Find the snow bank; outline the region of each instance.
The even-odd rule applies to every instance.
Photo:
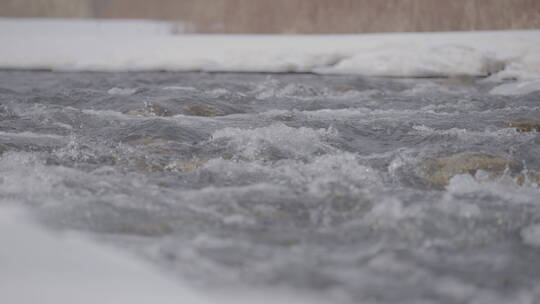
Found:
[[[58,235],[45,231],[30,221],[21,211],[2,207],[0,211],[0,302],[18,304],[69,304],[73,303],[84,304],[94,304],[99,303],[108,304],[119,303],[142,304],[154,303],[167,304],[210,304],[214,303],[257,304],[274,303],[281,300],[286,303],[322,303],[287,292],[272,293],[272,297],[265,293],[252,291],[232,292],[221,291],[221,296],[214,291],[206,295],[160,273],[150,265],[118,250],[99,245],[77,234],[66,234]]]
[[[0,302],[5,303],[30,304],[35,303],[54,304],[73,303],[89,304],[100,303],[179,303],[178,299],[187,304],[205,304],[209,301],[160,276],[147,265],[112,249],[100,247],[79,237],[71,236],[58,237],[44,232],[27,221],[14,211],[2,209],[0,213],[0,243],[2,247],[0,251]]]
[[[81,28],[79,21],[58,20],[51,26],[49,21],[0,19],[0,68],[103,71],[144,71],[151,70],[184,71],[283,72],[304,72],[402,77],[424,77],[461,75],[484,76],[494,74],[496,79],[512,78],[523,79],[540,78],[540,31],[523,31],[426,33],[313,36],[174,35],[173,24],[141,22],[143,30],[137,31],[131,29],[138,23],[131,23],[127,26],[114,25],[121,21],[87,21]],[[115,28],[105,33],[98,28]],[[75,30],[57,30],[61,27]],[[95,22],[99,27],[91,26],[91,22]]]

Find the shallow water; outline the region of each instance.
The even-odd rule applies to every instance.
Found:
[[[26,206],[49,228],[62,231],[78,231],[148,259],[165,271],[187,279],[199,288],[260,288],[285,287],[324,298],[336,303],[535,303],[540,297],[540,190],[533,181],[518,186],[514,177],[525,170],[540,171],[540,137],[535,132],[519,132],[506,126],[511,119],[522,117],[540,117],[540,93],[507,97],[489,95],[494,85],[480,80],[452,81],[436,79],[374,79],[348,76],[176,73],[68,73],[0,71],[0,204]],[[445,188],[435,187],[423,177],[419,168],[423,160],[457,153],[487,153],[511,159],[518,165],[493,179],[482,173],[456,175]]]

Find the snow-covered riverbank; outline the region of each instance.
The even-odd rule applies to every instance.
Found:
[[[400,77],[441,77],[458,75],[485,76],[495,74],[496,79],[505,78],[529,79],[540,77],[540,31],[504,31],[494,32],[385,34],[314,36],[175,35],[175,25],[161,22],[138,21],[106,21],[32,20],[0,19],[0,69],[38,69],[88,71],[215,71],[238,72],[303,72]]]

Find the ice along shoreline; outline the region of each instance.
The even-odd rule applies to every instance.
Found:
[[[0,19],[0,43],[4,46],[0,51],[0,69],[33,70],[117,72],[124,71],[176,71],[292,73],[351,74],[379,77],[434,77],[465,76],[482,77],[491,76],[495,79],[540,79],[540,31],[447,32],[443,33],[422,33],[302,36],[282,35],[177,35],[170,24],[160,22],[115,20],[105,21]],[[64,30],[71,27],[78,30]]]

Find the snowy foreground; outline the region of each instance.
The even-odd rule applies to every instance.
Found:
[[[462,75],[479,76],[495,75],[496,79],[507,78],[532,79],[540,76],[540,31],[513,31],[491,32],[387,34],[319,36],[174,35],[182,30],[182,26],[160,22],[138,21],[107,21],[29,20],[0,19],[0,68],[13,69],[33,69],[91,71],[206,71],[239,72],[307,72],[333,74],[355,74],[369,76],[415,77],[430,77]]]
[[[0,299],[1,303],[20,304],[66,304],[70,303],[89,304],[101,303],[106,304],[128,303],[133,304],[157,303],[162,304],[210,304],[215,303],[256,304],[275,303],[264,300],[267,295],[261,293],[231,293],[221,294],[218,301],[215,291],[210,295],[183,287],[179,282],[160,273],[152,266],[116,249],[99,245],[85,237],[72,233],[60,235],[47,232],[30,221],[27,215],[18,210],[2,208],[0,212],[0,243],[4,249],[0,251]],[[319,303],[315,300],[281,292],[280,298],[291,300],[297,303]]]

